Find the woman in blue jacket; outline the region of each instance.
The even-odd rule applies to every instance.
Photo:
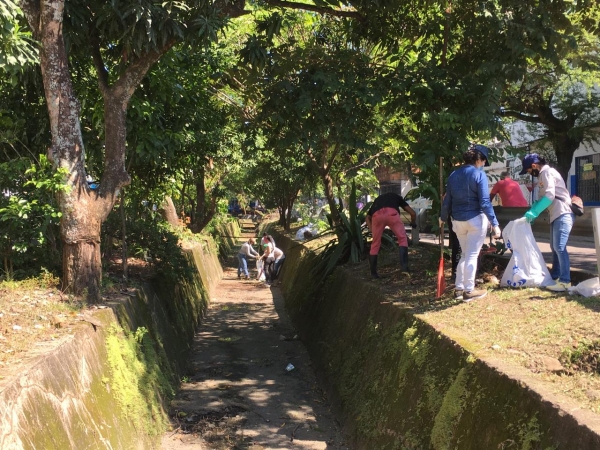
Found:
[[[483,168],[490,165],[488,159],[489,149],[482,145],[472,145],[463,155],[464,165],[457,169],[449,176],[445,195],[440,216],[440,228],[451,217],[454,230],[460,243],[462,254],[456,270],[455,289],[455,298],[469,301],[487,296],[487,290],[475,290],[475,279],[478,256],[486,236],[490,223],[493,228],[493,236],[499,238],[501,234],[499,224],[490,201],[487,176]]]

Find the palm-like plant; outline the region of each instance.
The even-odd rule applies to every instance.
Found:
[[[321,282],[330,274],[337,265],[349,262],[356,264],[363,260],[366,255],[368,247],[368,241],[371,236],[371,232],[365,223],[365,219],[372,203],[367,204],[359,211],[356,205],[356,187],[353,180],[349,201],[348,215],[343,211],[339,211],[340,219],[340,224],[337,226],[333,226],[323,234],[335,234],[336,237],[327,243],[320,254],[319,259],[313,270],[314,277]],[[394,241],[392,237],[384,233],[383,238],[383,245],[389,244],[394,245]]]

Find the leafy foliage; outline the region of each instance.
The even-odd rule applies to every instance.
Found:
[[[0,255],[3,259],[5,276],[11,278],[21,278],[38,274],[42,267],[55,271],[60,268],[60,244],[58,236],[58,227],[61,215],[57,206],[56,195],[65,191],[64,171],[53,171],[46,157],[41,155],[38,163],[32,163],[27,157],[0,164],[0,185],[4,187],[0,200]]]
[[[190,277],[192,269],[188,263],[180,243],[180,238],[155,209],[152,202],[142,201],[138,197],[128,196],[126,199],[125,214],[126,219],[125,236],[123,236],[122,218],[117,210],[113,211],[103,225],[103,235],[112,238],[107,241],[114,239],[121,241],[126,240],[130,254],[153,265],[157,273],[169,280],[174,282],[182,280],[186,280]]]
[[[32,64],[38,60],[38,56],[37,49],[31,38],[31,33],[23,28],[19,21],[22,15],[22,11],[13,0],[3,0],[0,4],[0,75],[4,72],[10,76],[10,83],[14,86],[17,82],[17,76],[24,66]]]

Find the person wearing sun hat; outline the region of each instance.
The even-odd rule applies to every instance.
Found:
[[[548,165],[545,159],[536,153],[531,153],[524,156],[520,175],[529,174],[537,178],[538,194],[538,199],[524,215],[528,222],[532,223],[544,210],[548,209],[550,225],[550,244],[553,262],[550,272],[555,284],[546,287],[551,291],[564,292],[571,286],[570,269],[570,261],[567,249],[567,243],[573,224],[575,216],[572,212],[570,194],[567,189],[564,180],[558,171]]]
[[[479,253],[484,242],[490,223],[493,228],[493,236],[497,238],[502,234],[490,200],[487,176],[483,168],[490,165],[488,160],[489,148],[482,145],[476,144],[470,146],[463,155],[464,165],[454,171],[449,177],[440,215],[440,228],[443,229],[444,223],[451,217],[454,231],[459,241],[462,252],[456,271],[455,286],[455,299],[462,300],[466,302],[487,296],[487,290],[475,290],[475,278]]]

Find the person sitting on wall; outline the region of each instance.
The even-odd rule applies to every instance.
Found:
[[[400,216],[399,208],[401,208],[410,214],[411,220],[411,227],[416,228],[416,213],[401,196],[395,193],[390,192],[378,196],[374,201],[366,216],[366,224],[371,230],[373,239],[371,245],[369,258],[370,270],[373,279],[379,278],[377,271],[377,261],[380,248],[382,235],[386,226],[390,228],[397,238],[399,246],[400,265],[403,272],[409,272],[408,261],[408,240],[405,228]]]
[[[500,174],[500,179],[493,187],[490,193],[490,199],[492,202],[496,195],[499,195],[503,207],[527,207],[528,203],[524,196],[519,183],[511,178],[509,172],[505,171]]]

